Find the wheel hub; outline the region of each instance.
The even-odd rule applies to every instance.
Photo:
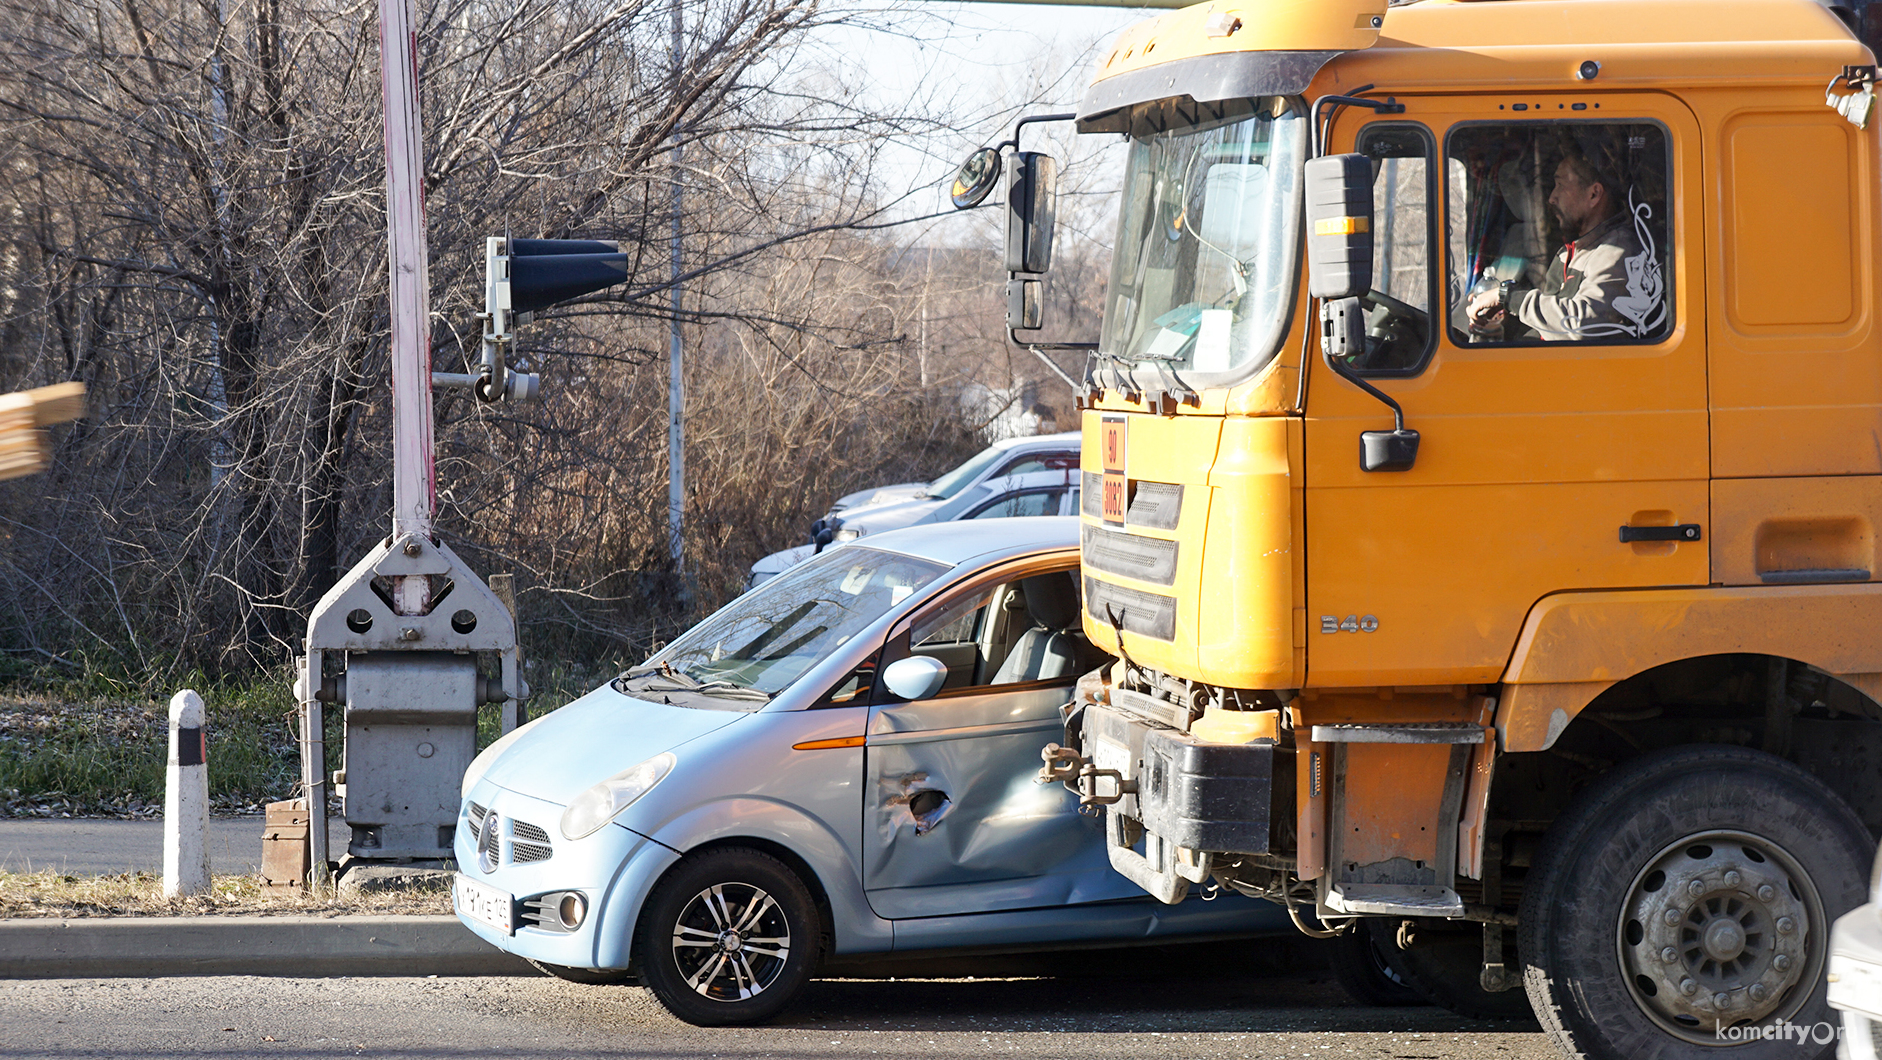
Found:
[[[1677,842],[1651,861],[1635,882],[1621,916],[1619,949],[1629,986],[1640,1006],[1670,1028],[1690,1037],[1703,1030],[1707,1040],[1717,1028],[1763,1020],[1787,1005],[1809,966],[1812,935],[1814,889],[1788,856],[1758,837],[1737,833],[1710,833]]]
[[[721,953],[737,953],[742,947],[742,941],[737,931],[727,930],[720,934],[717,941],[717,947]]]

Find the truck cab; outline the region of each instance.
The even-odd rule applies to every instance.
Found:
[[[1219,1],[1165,14],[1119,37],[1074,118],[1081,132],[1128,137],[1104,321],[1081,396],[1085,632],[1121,661],[1090,677],[1044,772],[1107,814],[1113,866],[1168,902],[1202,882],[1282,902],[1311,934],[1369,927],[1392,938],[1387,954],[1435,999],[1473,1015],[1533,1011],[1569,1056],[1680,1056],[1771,1041],[1747,1030],[1828,1018],[1822,983],[1829,922],[1861,901],[1882,813],[1882,597],[1873,542],[1882,516],[1882,397],[1875,58],[1836,11],[1808,0],[1550,0],[1269,3]],[[1037,244],[1051,194],[1011,143],[1008,232]],[[1016,342],[1044,333],[1025,296],[1049,266],[1022,246],[1007,253]]]

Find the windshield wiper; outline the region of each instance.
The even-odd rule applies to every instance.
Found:
[[[620,675],[614,683],[620,692],[678,692],[704,695],[721,698],[768,702],[772,698],[771,694],[720,679],[701,681],[691,675],[666,663],[633,668]]]

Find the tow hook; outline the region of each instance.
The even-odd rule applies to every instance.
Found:
[[[1119,770],[1100,768],[1074,750],[1049,743],[1040,751],[1044,764],[1035,780],[1040,783],[1063,782],[1079,795],[1079,805],[1081,809],[1118,803],[1126,796],[1138,792],[1136,780],[1126,780]],[[1112,780],[1115,790],[1110,794],[1100,794],[1097,790],[1097,781],[1101,778]]]

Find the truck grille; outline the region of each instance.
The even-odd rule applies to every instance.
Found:
[[[1087,612],[1096,621],[1107,627],[1113,624],[1112,613],[1125,630],[1162,641],[1173,641],[1175,637],[1175,598],[1109,584],[1087,575],[1084,579],[1084,590]]]
[[[1172,585],[1176,580],[1178,552],[1178,542],[1151,538],[1086,525],[1082,528],[1081,561],[1087,568],[1160,585]]]

